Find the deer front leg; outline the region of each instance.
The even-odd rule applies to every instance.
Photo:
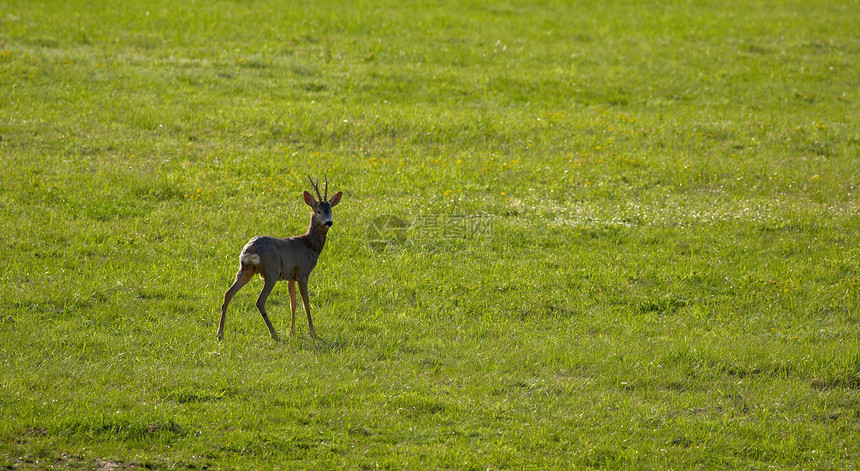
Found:
[[[291,280],[288,283],[290,297],[291,317],[291,336],[295,337],[295,318],[297,306],[295,282]]]
[[[276,283],[277,279],[265,278],[264,286],[257,300],[256,305],[262,316],[272,337],[277,342],[281,341],[278,336],[269,319],[265,309],[265,303]]]
[[[308,278],[299,279],[298,283],[304,306],[307,316],[308,323],[310,336],[315,338],[316,336],[314,328],[310,311],[310,306],[308,292]]]
[[[218,331],[216,336],[218,340],[222,340],[224,329],[228,305],[231,300],[239,290],[247,284],[253,277],[254,273],[254,269],[240,269],[236,275],[235,282],[233,283],[225,294],[223,303],[221,309],[221,314]]]

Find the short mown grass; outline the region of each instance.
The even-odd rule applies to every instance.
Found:
[[[860,455],[860,131],[857,112],[860,101],[860,9],[852,2],[500,2],[257,2],[3,2],[0,15],[0,246],[0,469],[690,469],[739,468],[854,469]],[[285,342],[273,344],[253,304],[261,282],[250,283],[232,302],[224,341],[215,340],[221,297],[233,279],[241,246],[255,234],[290,236],[305,231],[310,214],[300,199],[309,175],[327,175],[332,188],[345,194],[309,288],[318,339],[309,338],[304,323],[290,339],[287,287],[278,286],[267,307]]]

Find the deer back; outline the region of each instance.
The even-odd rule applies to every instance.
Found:
[[[306,238],[302,236],[283,239],[269,236],[258,236],[251,239],[243,249],[240,258],[241,262],[255,266],[259,274],[265,279],[272,279],[298,281],[302,279],[307,279],[317,262],[320,253],[313,250]]]

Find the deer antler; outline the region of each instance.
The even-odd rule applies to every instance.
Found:
[[[318,187],[318,179],[316,183],[314,183],[314,182],[310,175],[308,175],[308,177],[315,191],[317,196],[319,199],[319,201],[323,201],[322,197],[320,195]],[[326,192],[327,190],[327,180],[326,182]]]
[[[325,179],[324,199],[326,201],[328,201],[327,196],[327,190],[328,186],[327,179],[327,175],[324,175]]]

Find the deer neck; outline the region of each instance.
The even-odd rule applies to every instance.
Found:
[[[303,236],[312,250],[318,254],[322,252],[325,244],[328,228],[320,224],[316,224],[313,216],[312,215],[309,228],[305,235]]]

